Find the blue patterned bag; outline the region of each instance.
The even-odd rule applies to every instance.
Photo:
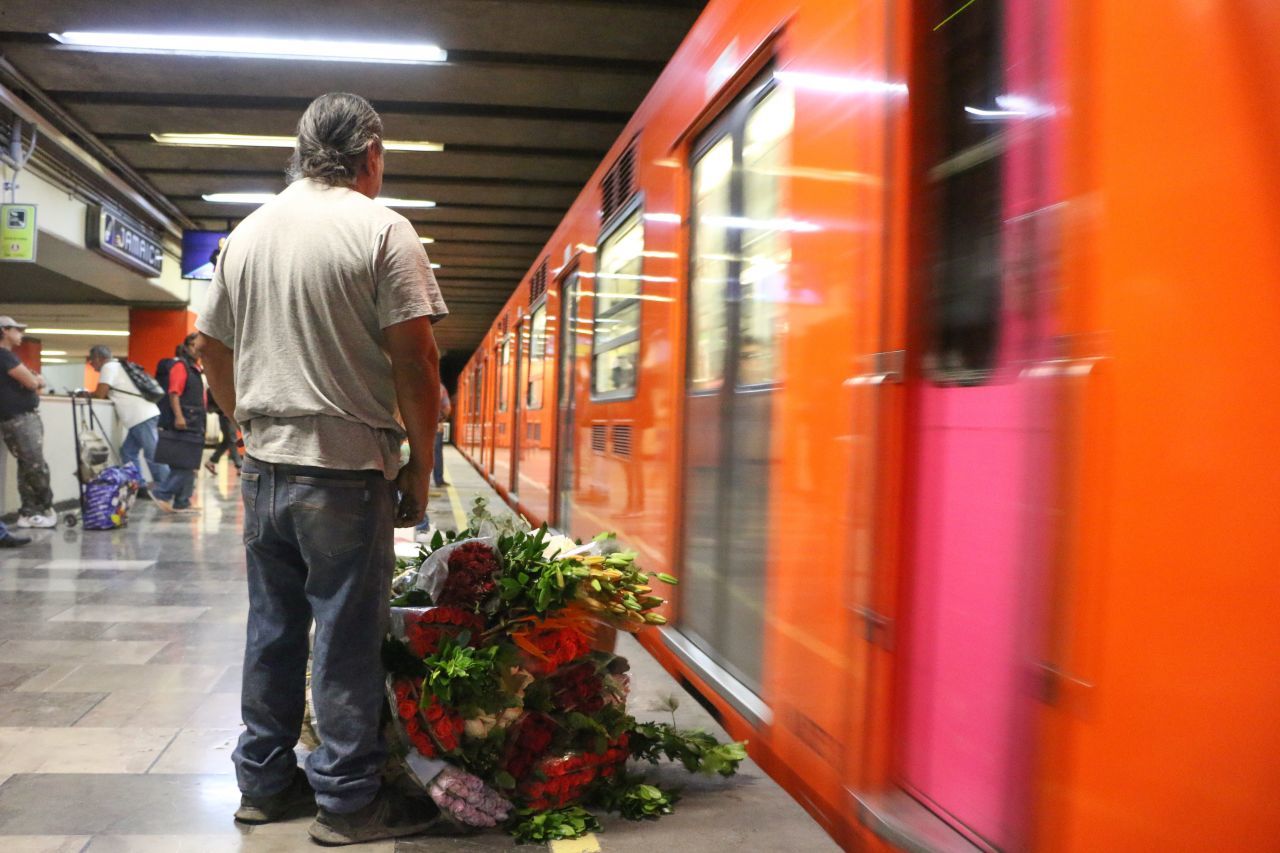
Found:
[[[107,467],[91,482],[84,487],[82,524],[85,529],[104,530],[120,528],[127,523],[127,517],[141,482],[141,474],[135,463],[128,463],[122,466]]]

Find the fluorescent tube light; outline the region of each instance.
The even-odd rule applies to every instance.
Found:
[[[229,192],[227,193],[207,193],[202,195],[203,200],[210,203],[258,205],[265,203],[275,197],[275,193],[257,192]],[[385,206],[399,208],[432,208],[436,206],[435,201],[408,199],[403,199],[388,197],[377,197],[377,201]]]
[[[430,265],[432,269],[439,269],[441,268],[441,264],[432,262]]]
[[[46,350],[42,349],[42,358],[44,355],[55,356],[65,356],[69,354],[66,351],[56,350]]]
[[[68,363],[68,360],[64,358],[44,358],[42,355],[41,360],[41,364],[64,364]]]
[[[126,330],[78,329],[48,328],[27,328],[24,334],[33,335],[64,335],[87,336],[116,337],[128,337],[130,333]]]
[[[429,237],[420,237],[419,239],[422,244],[431,244],[435,242],[433,238]]]
[[[292,149],[295,145],[297,137],[214,133],[151,133],[151,138],[160,145],[191,147],[256,147]],[[426,141],[413,141],[383,140],[384,150],[400,152],[436,152],[445,150],[443,144]]]
[[[448,54],[436,45],[417,43],[339,41],[316,39],[287,39],[245,36],[216,36],[205,34],[170,34],[73,31],[49,34],[57,41],[70,47],[111,52],[234,57],[323,61],[348,61],[402,64],[424,64],[444,62]]]

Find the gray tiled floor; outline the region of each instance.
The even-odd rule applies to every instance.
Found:
[[[307,818],[250,829],[230,819],[239,798],[229,757],[240,730],[238,693],[247,608],[237,478],[226,468],[216,477],[200,476],[198,498],[204,509],[197,516],[165,517],[141,503],[128,530],[110,532],[41,531],[32,546],[0,556],[0,851],[7,853],[221,853],[227,851],[289,852],[317,850],[306,838]],[[677,814],[653,825],[608,821],[599,842],[604,851],[677,850],[809,851],[835,849],[802,810],[752,765],[734,780],[674,778],[687,787]],[[454,489],[431,496],[431,518],[441,527],[453,527],[455,504],[468,507],[477,493],[496,498],[470,466],[450,448],[446,469]],[[635,711],[643,717],[654,696],[680,690],[629,638],[618,649],[634,661]],[[512,849],[509,837],[493,833],[455,840],[439,839],[360,846],[374,853]],[[715,726],[690,698],[679,711],[683,724]]]

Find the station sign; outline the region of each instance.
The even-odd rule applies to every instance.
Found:
[[[91,203],[88,207],[86,219],[86,244],[89,248],[134,271],[150,277],[157,277],[162,273],[163,249],[158,237],[152,232],[126,220],[116,212]]]
[[[36,206],[27,204],[0,204],[0,261],[34,262],[36,258],[37,239],[36,218]]]

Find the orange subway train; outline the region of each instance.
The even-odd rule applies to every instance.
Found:
[[[712,0],[463,370],[455,399],[455,444],[516,508],[576,536],[615,529],[652,570],[678,574],[667,626],[644,639],[649,650],[743,739],[753,755],[846,849],[1111,851],[1280,850],[1280,613],[1280,158],[1280,3],[1134,0]]]

